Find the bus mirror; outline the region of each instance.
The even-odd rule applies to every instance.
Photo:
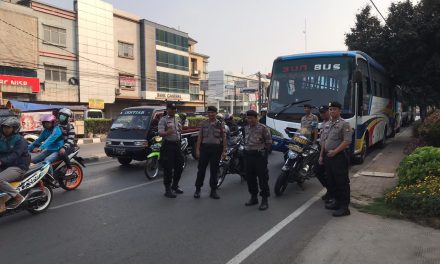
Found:
[[[355,83],[362,83],[362,77],[363,79],[362,72],[360,70],[356,70],[354,75],[354,79]]]

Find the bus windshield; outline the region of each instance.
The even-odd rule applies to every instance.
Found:
[[[274,117],[285,105],[304,100],[310,100],[308,103],[316,107],[327,104],[332,101],[339,101],[343,106],[342,111],[345,119],[354,115],[354,92],[351,88],[350,81],[350,77],[352,73],[353,62],[353,58],[347,57],[323,57],[319,58],[297,59],[275,62],[273,69],[269,109],[269,116]],[[283,114],[303,114],[303,109],[302,105],[295,105],[283,111]]]

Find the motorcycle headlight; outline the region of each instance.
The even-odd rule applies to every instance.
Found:
[[[289,150],[288,154],[288,158],[291,159],[295,159],[298,155],[296,152]]]
[[[157,142],[161,142],[162,141],[162,137],[158,136],[156,136],[155,138],[154,136],[154,141]]]

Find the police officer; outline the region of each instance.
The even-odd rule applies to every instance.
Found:
[[[313,107],[309,104],[304,104],[304,111],[306,115],[301,118],[301,128],[305,133],[305,134],[309,139],[313,140],[313,143],[316,143],[317,138],[318,126],[319,121],[317,116],[311,113]]]
[[[327,136],[329,127],[328,122],[330,120],[329,109],[328,105],[323,105],[319,107],[319,112],[322,122],[320,126],[320,142],[321,152],[324,148],[323,143]],[[321,158],[317,167],[316,168],[316,175],[322,186],[326,188],[327,189],[327,193],[322,196],[322,200],[326,201],[326,202],[330,200],[332,196],[329,190],[326,177],[325,171],[325,167],[323,161],[323,159]],[[323,157],[323,152],[321,156],[319,157]]]
[[[258,123],[258,116],[257,112],[253,110],[250,110],[246,112],[248,125],[245,128],[245,138],[244,142],[245,152],[244,160],[245,164],[246,176],[249,192],[251,196],[250,200],[244,205],[249,206],[258,204],[258,185],[260,188],[260,195],[262,199],[259,209],[264,210],[268,209],[268,198],[270,194],[268,183],[267,153],[271,146],[272,142],[270,131],[265,125]]]
[[[161,149],[161,158],[164,169],[164,174],[165,196],[169,198],[176,198],[176,194],[182,194],[183,192],[179,187],[179,182],[183,169],[183,165],[184,161],[180,147],[181,145],[180,141],[181,137],[182,125],[179,119],[176,115],[176,105],[173,103],[167,103],[167,114],[160,119],[158,126],[159,135],[164,139]]]
[[[331,102],[329,105],[329,111],[331,119],[328,123],[328,133],[323,143],[320,159],[323,160],[328,181],[328,185],[334,194],[334,200],[326,204],[326,208],[332,210],[336,210],[332,215],[336,217],[350,215],[349,207],[350,197],[350,188],[349,181],[348,160],[345,151],[347,147],[351,144],[352,138],[352,131],[350,125],[340,117],[341,111],[341,104],[338,102]]]
[[[201,122],[200,127],[196,148],[196,158],[199,159],[197,177],[195,185],[196,186],[196,190],[194,194],[194,198],[200,198],[200,192],[204,182],[206,169],[209,163],[210,167],[210,184],[211,190],[210,197],[214,199],[218,199],[220,198],[217,192],[217,181],[218,183],[217,175],[219,163],[221,157],[225,158],[226,154],[227,145],[225,129],[225,124],[216,118],[217,112],[217,108],[213,106],[207,107],[208,119]]]

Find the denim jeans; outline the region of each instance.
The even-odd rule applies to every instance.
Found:
[[[32,163],[38,163],[44,160],[45,162],[52,163],[57,160],[59,159],[59,155],[58,151],[52,151],[44,150],[44,151],[40,153],[36,156],[32,158]]]

